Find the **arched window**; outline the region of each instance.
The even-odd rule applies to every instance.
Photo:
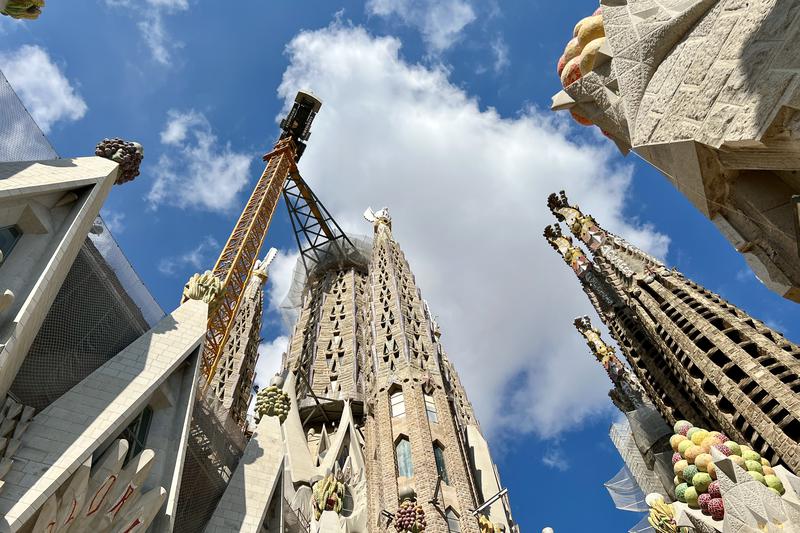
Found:
[[[433,396],[428,394],[424,395],[425,406],[427,414],[428,419],[430,422],[437,423],[438,419],[435,402]]]
[[[448,533],[460,533],[461,529],[460,528],[459,516],[452,508],[448,508],[446,512],[446,516],[448,527]]]
[[[403,416],[405,413],[405,405],[404,398],[402,390],[398,390],[393,392],[390,397],[392,418],[393,417]]]
[[[446,468],[444,452],[444,448],[438,441],[433,443],[433,448],[437,470],[437,471],[443,482],[449,484],[448,474]]]
[[[407,437],[404,436],[399,438],[395,447],[398,476],[403,477],[413,477],[413,467],[410,443]]]

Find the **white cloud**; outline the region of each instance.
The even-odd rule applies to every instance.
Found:
[[[161,133],[161,140],[168,148],[151,171],[156,178],[146,197],[153,209],[164,203],[184,208],[191,207],[215,211],[226,211],[234,207],[240,191],[246,187],[250,178],[251,154],[232,151],[229,143],[221,146],[204,114],[191,110],[185,112],[170,110],[165,128]]]
[[[398,57],[399,41],[391,37],[375,38],[362,29],[335,24],[327,28],[298,34],[287,47],[290,63],[278,92],[288,106],[299,87],[312,87],[324,102],[300,171],[345,230],[363,234],[371,228],[360,216],[366,206],[389,206],[394,218],[394,234],[406,253],[419,285],[443,329],[443,342],[459,373],[485,429],[510,438],[517,432],[552,436],[610,405],[606,394],[611,384],[572,325],[573,317],[593,312],[574,275],[540,235],[546,225],[556,222],[545,205],[547,194],[563,189],[606,227],[659,256],[664,256],[669,241],[651,228],[623,221],[624,197],[631,179],[631,167],[615,165],[611,145],[577,145],[565,138],[566,124],[549,112],[527,109],[517,119],[502,118],[494,109],[480,109],[477,101],[449,82],[446,70],[408,64]]]
[[[15,50],[0,52],[0,68],[32,116],[44,133],[49,133],[53,124],[59,121],[74,121],[83,117],[87,110],[87,105],[66,77],[59,66],[53,62],[45,49],[35,45],[24,45]]]
[[[105,0],[106,5],[116,8],[124,8],[141,20],[137,24],[143,39],[149,49],[154,60],[163,65],[170,65],[172,61],[172,53],[175,48],[179,48],[183,45],[168,33],[164,23],[165,15],[187,10],[189,6],[188,0],[148,0],[144,3],[128,0]]]
[[[544,465],[550,468],[563,472],[570,468],[570,464],[565,455],[564,451],[557,442],[556,443],[548,447],[543,455],[541,460]]]
[[[177,274],[179,270],[187,267],[191,267],[198,271],[203,271],[211,269],[214,256],[219,253],[219,243],[211,236],[207,236],[202,239],[200,243],[192,249],[184,253],[174,256],[163,258],[158,265],[158,269],[162,274],[169,275]]]
[[[105,208],[101,210],[101,215],[106,226],[111,232],[118,235],[124,232],[126,226],[125,225],[124,220],[126,216],[125,213],[115,211],[111,211]]]
[[[493,68],[495,73],[499,73],[509,66],[510,62],[509,57],[509,50],[507,45],[502,36],[498,36],[492,41],[491,46],[494,59]]]
[[[281,366],[282,356],[288,346],[289,336],[280,336],[270,341],[261,343],[258,348],[259,356],[256,366],[256,383],[261,387],[267,386],[272,377],[280,370]]]
[[[367,12],[372,15],[387,17],[397,16],[406,24],[417,29],[431,52],[438,54],[450,47],[458,40],[463,29],[476,19],[476,15],[470,3],[465,0],[369,0],[366,5]]]

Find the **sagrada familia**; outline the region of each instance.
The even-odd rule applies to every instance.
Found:
[[[299,164],[321,102],[310,93],[299,92],[256,184],[213,268],[189,278],[177,308],[165,314],[128,262],[99,214],[111,188],[137,178],[144,147],[117,138],[100,141],[93,157],[59,158],[0,74],[0,136],[15,140],[0,149],[0,532],[144,532],[491,533],[520,531],[485,437],[433,315],[393,232],[388,208],[363,213],[372,235],[365,238],[345,234],[300,174]],[[606,486],[617,507],[647,515],[632,531],[683,533],[800,531],[800,347],[754,317],[606,229],[561,191],[541,201],[555,218],[543,236],[573,272],[617,350],[587,316],[575,318],[575,326],[613,383],[609,396],[622,415],[609,434],[625,465]],[[800,3],[777,0],[603,0],[598,10],[578,23],[557,68],[564,89],[553,98],[554,110],[568,110],[581,125],[597,125],[625,154],[631,150],[658,168],[731,242],[771,290],[799,302],[800,164],[797,154]],[[274,249],[262,254],[271,220],[283,197],[300,252],[288,300],[295,319],[279,372],[261,390],[254,386],[264,300]],[[10,0],[0,13],[18,18],[38,18],[43,1]]]

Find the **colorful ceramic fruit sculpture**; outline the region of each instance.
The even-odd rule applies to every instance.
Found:
[[[139,175],[139,170],[143,157],[143,149],[142,145],[136,142],[128,142],[118,138],[106,139],[97,144],[95,152],[96,156],[107,158],[119,164],[119,172],[115,184],[121,184],[132,180]]]
[[[45,4],[44,0],[9,0],[5,7],[0,12],[2,14],[17,19],[37,19],[41,13],[41,9]]]
[[[561,79],[562,84],[565,88],[593,70],[597,54],[606,40],[602,16],[602,7],[599,7],[592,15],[581,20],[574,28],[573,37],[567,44],[564,52],[558,61],[557,72]],[[592,121],[572,111],[572,116],[580,124],[588,126],[593,125]]]
[[[426,523],[425,514],[423,508],[414,501],[410,499],[406,499],[400,505],[394,517],[395,528],[398,533],[423,533],[426,529]]]
[[[323,511],[333,511],[338,514],[341,512],[342,508],[345,491],[345,486],[343,482],[337,480],[332,473],[324,478],[316,482],[312,489],[312,504],[316,519],[319,520]]]
[[[711,516],[715,520],[722,520],[724,516],[724,506],[716,476],[712,453],[717,452],[728,457],[739,466],[746,470],[752,477],[780,495],[786,492],[781,482],[774,474],[769,462],[747,446],[731,441],[721,433],[698,428],[686,421],[678,421],[673,428],[676,433],[669,439],[674,453],[673,464],[676,485],[675,492],[676,499]]]
[[[290,402],[288,394],[275,385],[271,385],[268,387],[260,390],[257,395],[256,400],[255,411],[259,418],[263,416],[277,416],[282,424],[285,420],[290,410]]]

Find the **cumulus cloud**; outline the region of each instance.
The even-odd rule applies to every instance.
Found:
[[[573,317],[593,312],[572,272],[540,236],[545,225],[555,222],[545,204],[548,193],[563,189],[603,225],[658,256],[665,256],[668,241],[651,227],[626,221],[622,215],[632,168],[616,164],[610,144],[577,144],[566,137],[567,126],[550,113],[529,108],[513,119],[500,116],[494,109],[481,109],[477,101],[449,81],[445,69],[408,64],[399,57],[400,41],[390,37],[373,37],[362,28],[336,24],[320,30],[299,33],[288,46],[289,64],[278,91],[288,107],[300,87],[312,87],[324,102],[301,166],[302,174],[346,231],[367,234],[371,227],[360,216],[366,206],[389,206],[394,219],[394,235],[405,251],[418,284],[442,327],[444,346],[456,366],[485,429],[496,436],[523,432],[550,438],[608,406],[609,381],[572,325]]]
[[[463,29],[477,18],[473,8],[467,0],[369,0],[366,5],[367,12],[372,15],[387,17],[397,17],[404,23],[417,29],[420,33],[429,50],[437,55],[453,45],[458,39]]]
[[[101,211],[101,215],[106,226],[111,232],[118,235],[124,232],[126,227],[125,220],[126,215],[124,213],[103,208]]]
[[[156,166],[149,170],[156,178],[146,197],[152,208],[167,204],[185,208],[189,207],[224,212],[234,207],[239,194],[249,181],[250,175],[249,171],[252,158],[250,154],[233,151],[229,143],[222,145],[213,132],[210,123],[204,115],[193,110],[185,111],[169,110],[165,128],[161,133],[161,142],[167,149],[160,157]]]
[[[50,57],[46,50],[36,45],[24,45],[15,50],[0,52],[0,67],[11,85],[43,132],[48,133],[57,121],[74,121],[83,117],[87,110],[87,105],[58,66]]]
[[[173,256],[162,258],[158,265],[158,270],[163,274],[172,276],[179,273],[180,270],[187,267],[191,267],[198,271],[207,269],[212,259],[219,251],[219,244],[216,239],[209,235],[205,237],[193,248],[186,252]]]
[[[261,387],[267,386],[271,378],[280,370],[281,366],[282,357],[288,346],[289,336],[280,336],[270,341],[262,342],[259,346],[258,350],[259,356],[256,366],[256,383]]]
[[[495,73],[499,73],[509,66],[510,63],[508,46],[502,36],[498,36],[491,42],[491,47],[494,58],[493,67]]]

